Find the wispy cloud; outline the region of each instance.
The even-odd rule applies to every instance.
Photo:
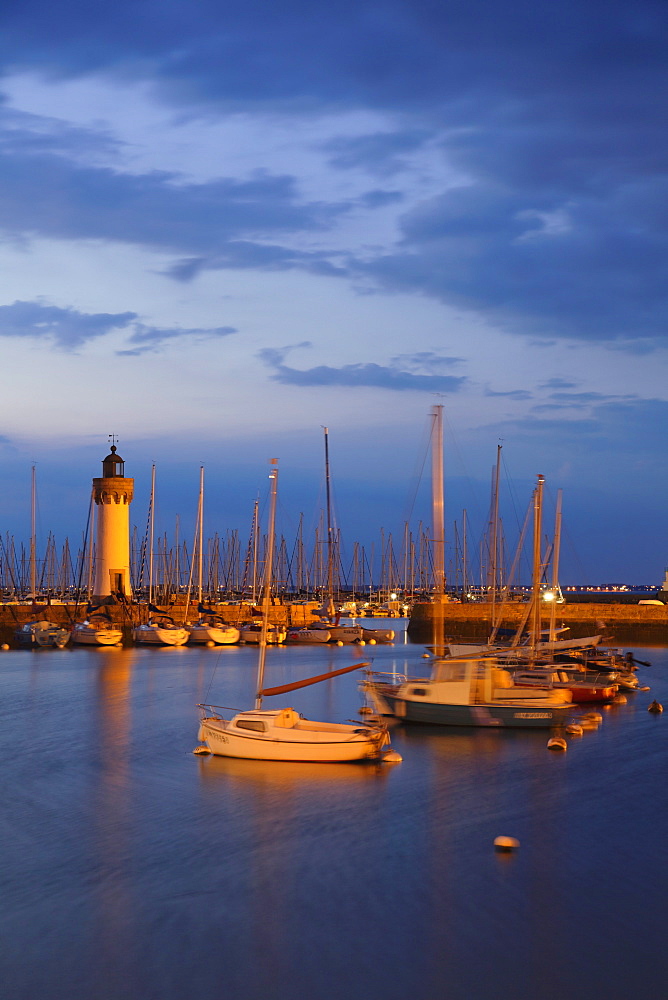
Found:
[[[27,338],[40,338],[50,341],[59,349],[71,351],[111,332],[121,330],[132,331],[128,340],[129,348],[116,352],[122,355],[133,355],[161,349],[166,343],[178,338],[190,338],[198,341],[209,338],[225,337],[237,332],[235,327],[201,328],[161,328],[143,324],[135,312],[113,313],[85,313],[70,307],[64,308],[41,302],[17,301],[10,305],[0,306],[0,337]]]
[[[438,374],[421,374],[407,370],[394,363],[384,366],[373,363],[345,365],[341,367],[321,366],[303,370],[293,368],[284,364],[284,359],[288,352],[297,347],[311,346],[305,342],[291,347],[263,349],[258,356],[273,370],[272,379],[281,383],[300,386],[335,386],[352,388],[361,387],[377,388],[398,391],[420,391],[450,393],[458,392],[467,381],[467,377]],[[447,364],[451,359],[437,359]]]

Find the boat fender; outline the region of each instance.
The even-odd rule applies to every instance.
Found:
[[[648,712],[655,714],[659,714],[663,712],[663,708],[662,704],[655,700],[648,706]]]
[[[382,762],[387,763],[398,763],[403,761],[402,756],[396,751],[392,749],[387,749],[389,750],[384,751],[381,758]]]
[[[582,736],[584,731],[582,726],[574,723],[567,726],[565,731],[568,735],[575,736]]]

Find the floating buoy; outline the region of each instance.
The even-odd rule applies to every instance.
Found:
[[[340,647],[341,646],[344,644],[342,640],[338,640],[336,643],[336,645]]]
[[[0,647],[3,651],[6,651],[10,649],[9,645],[5,643]]]
[[[374,710],[370,707],[365,705],[366,706],[362,706],[359,710],[359,714],[362,715],[369,715],[374,714]]]
[[[593,723],[600,724],[603,720],[603,716],[598,712],[589,712],[584,715],[583,719]]]
[[[638,690],[642,692],[646,692],[650,691],[650,687],[648,686],[643,686],[638,688]]]
[[[365,640],[361,639],[357,641],[360,646],[364,646],[365,644]]]
[[[563,751],[567,750],[567,743],[564,737],[553,737],[548,741],[547,745],[547,749]]]
[[[206,642],[206,647],[211,648],[215,646],[215,643],[211,640]]]
[[[582,736],[584,731],[582,726],[578,724],[571,724],[566,727],[565,731],[568,735],[575,736]]]
[[[627,697],[623,694],[617,694],[614,699],[614,704],[619,705],[627,704]]]
[[[198,755],[202,755],[209,754],[211,752],[207,746],[201,745],[194,748],[193,753]]]
[[[506,836],[497,836],[494,841],[494,847],[497,852],[511,852],[518,849],[520,845],[519,841],[515,838]]]
[[[398,763],[403,761],[402,757],[396,750],[390,749],[383,753],[382,758],[382,762],[389,763]]]
[[[423,655],[422,653],[422,658],[428,659],[429,657],[430,659],[430,654],[428,653],[424,653]]]
[[[663,712],[663,705],[654,699],[648,707],[648,712],[655,714],[659,714]]]
[[[375,645],[376,644],[376,640],[372,638],[367,642],[371,645]]]

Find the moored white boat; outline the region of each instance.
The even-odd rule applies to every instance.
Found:
[[[201,718],[198,737],[212,753],[222,756],[267,761],[301,761],[315,763],[333,763],[383,759],[383,748],[390,742],[387,727],[379,723],[333,723],[307,720],[291,707],[274,710],[261,709],[263,697],[285,694],[293,690],[358,669],[362,663],[271,689],[263,689],[271,588],[271,570],[274,552],[275,522],[278,471],[274,459],[271,475],[271,497],[263,605],[256,684],[255,709],[238,713],[228,720],[219,714],[219,706],[200,704]]]
[[[379,758],[385,745],[389,743],[387,728],[383,726],[330,723],[303,719],[292,707],[276,710],[257,710],[238,713],[229,721],[216,714],[206,714],[200,723],[198,739],[205,743],[213,754],[247,759],[281,761],[303,761],[329,763],[359,761]],[[207,713],[215,710],[215,706],[199,706]]]
[[[562,725],[573,709],[570,691],[563,690],[542,690],[538,688],[520,688],[514,685],[510,674],[493,658],[461,658],[436,660],[430,678],[407,679],[397,683],[369,679],[362,684],[380,714],[391,715],[408,722],[458,726],[477,726],[530,728]]]
[[[318,621],[309,625],[309,630],[328,632],[330,639],[325,641],[349,643],[362,641],[363,636],[363,630],[361,626],[355,625],[342,625],[334,622],[322,621]]]
[[[226,624],[220,619],[202,619],[195,623],[185,626],[189,634],[189,643],[204,644],[211,642],[217,645],[225,645],[237,643],[240,639],[240,631],[236,627]]]
[[[46,620],[38,620],[33,622],[26,623],[15,630],[14,636],[20,646],[33,648],[38,647],[48,647],[63,648],[68,642],[70,638],[69,630]]]
[[[239,625],[240,641],[251,644],[259,644],[262,630],[261,625],[254,623],[247,623]],[[287,634],[286,629],[280,626],[267,626],[266,642],[272,644],[278,644],[284,642]]]
[[[374,641],[377,643],[392,643],[395,637],[395,631],[392,629],[368,629],[362,626],[362,639],[366,642]]]
[[[142,644],[177,646],[183,645],[188,641],[189,633],[184,627],[177,626],[170,618],[166,617],[157,621],[151,620],[132,629],[132,635],[135,642]]]
[[[86,621],[75,623],[71,634],[72,642],[76,644],[93,645],[116,645],[122,643],[122,630],[113,627],[110,622]]]
[[[330,641],[331,637],[329,630],[323,629],[301,628],[289,628],[287,631],[286,641],[290,643],[326,643]]]

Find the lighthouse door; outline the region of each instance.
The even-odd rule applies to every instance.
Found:
[[[123,579],[123,573],[121,572],[110,570],[110,578],[111,592],[115,594],[125,594]]]

